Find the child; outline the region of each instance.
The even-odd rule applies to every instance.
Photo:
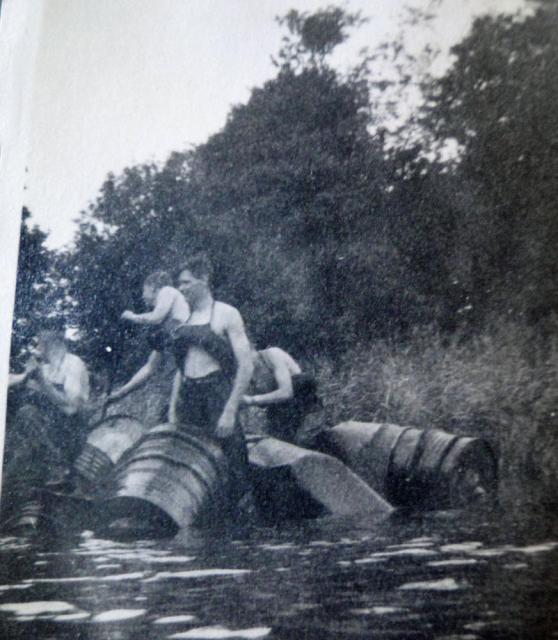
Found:
[[[168,332],[174,327],[187,321],[190,315],[190,308],[182,294],[172,286],[172,279],[166,271],[157,271],[150,274],[145,280],[143,286],[143,299],[147,306],[153,307],[151,311],[140,314],[127,310],[123,312],[121,318],[142,325],[159,326]]]

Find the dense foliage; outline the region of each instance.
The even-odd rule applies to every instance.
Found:
[[[58,261],[54,252],[48,250],[44,243],[48,235],[36,226],[30,226],[31,212],[24,207],[22,213],[19,250],[19,259],[16,284],[16,292],[13,319],[10,365],[12,369],[21,366],[32,338],[40,327],[55,327],[63,321],[64,311],[67,306],[60,280],[60,274],[57,269]]]
[[[487,297],[495,302],[499,310],[527,314],[533,320],[558,309],[558,291],[555,285],[558,274],[554,251],[558,237],[558,218],[555,213],[558,194],[558,113],[555,107],[558,97],[558,75],[552,71],[558,62],[558,6],[549,2],[528,18],[521,20],[511,16],[486,17],[476,21],[470,35],[454,49],[455,62],[446,76],[429,87],[430,101],[423,123],[432,130],[438,139],[455,138],[462,147],[461,160],[454,177],[467,186],[466,204],[458,192],[457,201],[463,201],[458,233],[463,255],[459,276],[480,315],[487,311]]]
[[[447,208],[439,207],[427,219],[415,210],[416,191],[424,188],[423,163],[411,152],[390,155],[369,128],[374,119],[366,75],[357,70],[344,77],[325,63],[326,54],[345,37],[345,29],[359,20],[336,9],[309,16],[291,12],[286,20],[291,33],[281,53],[277,76],[262,87],[254,89],[249,101],[232,109],[225,128],[191,152],[173,154],[164,167],[133,167],[119,177],[109,176],[96,203],[83,216],[75,250],[68,258],[71,268],[72,296],[78,301],[79,323],[96,348],[115,347],[124,333],[116,318],[127,305],[138,305],[141,279],[151,270],[160,266],[174,269],[186,252],[202,246],[210,252],[216,267],[216,285],[219,295],[240,307],[257,344],[279,344],[297,353],[340,352],[357,339],[368,339],[433,319],[438,301],[431,294],[445,290],[444,252],[438,251],[440,228],[445,234]],[[321,25],[327,38],[316,37]]]

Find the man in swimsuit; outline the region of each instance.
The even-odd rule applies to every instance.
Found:
[[[253,370],[250,346],[239,310],[226,303],[214,300],[210,284],[212,266],[205,254],[196,254],[182,264],[178,272],[178,288],[190,305],[191,315],[187,322],[173,331],[173,345],[177,366],[171,399],[170,416],[183,428],[193,428],[219,439],[231,466],[232,482],[231,501],[238,500],[246,489],[247,454],[243,433],[237,418],[240,402],[249,384]]]
[[[149,338],[149,343],[151,351],[146,363],[136,372],[128,382],[111,393],[107,399],[109,403],[119,400],[146,382],[159,368],[163,359],[162,353],[168,341],[168,334],[174,327],[185,322],[190,317],[190,308],[183,296],[176,288],[172,287],[172,278],[166,271],[156,271],[146,278],[143,285],[143,298],[146,305],[153,308],[150,312],[140,314],[136,314],[128,310],[123,312],[122,319],[138,324],[151,326],[155,328]]]
[[[303,373],[298,363],[285,351],[277,347],[270,347],[259,351],[253,349],[252,354],[254,365],[254,372],[251,384],[251,395],[244,395],[242,401],[243,406],[252,406],[263,407],[267,408],[267,430],[270,435],[286,441],[294,442],[299,434],[306,415],[321,405],[317,393],[316,384],[313,376]]]

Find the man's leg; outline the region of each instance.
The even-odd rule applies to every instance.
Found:
[[[229,498],[232,509],[250,488],[248,477],[248,457],[246,444],[240,423],[237,416],[233,433],[228,438],[218,439],[229,464],[230,474]],[[231,383],[223,374],[214,379],[206,397],[207,407],[207,417],[214,431],[227,401],[230,395]]]
[[[185,379],[181,387],[177,405],[177,419],[180,427],[187,431],[194,429],[208,436],[212,436],[214,430],[211,421],[211,414],[208,410],[208,403],[207,398],[212,394],[212,388],[209,381],[205,379]]]

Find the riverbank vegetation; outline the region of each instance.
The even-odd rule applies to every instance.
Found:
[[[331,426],[350,419],[445,429],[456,434],[483,437],[491,443],[499,459],[500,501],[505,507],[528,506],[534,511],[555,508],[554,488],[558,480],[558,468],[555,457],[558,444],[558,338],[542,338],[537,328],[516,322],[495,319],[493,325],[472,336],[464,335],[459,331],[448,336],[431,327],[420,328],[404,340],[391,339],[370,344],[357,344],[343,355],[341,362],[335,368],[328,359],[322,359],[316,366],[325,405],[323,415],[312,416],[312,425],[323,422]]]
[[[388,43],[343,74],[331,67],[328,56],[358,25],[360,17],[332,7],[309,15],[292,12],[280,22],[288,35],[277,57],[277,76],[253,90],[248,103],[234,106],[223,129],[197,148],[173,153],[162,166],[140,165],[107,177],[95,201],[81,214],[74,247],[63,253],[46,253],[41,235],[23,223],[22,265],[38,242],[42,262],[18,287],[15,323],[19,338],[12,345],[16,365],[41,300],[48,295],[49,307],[79,329],[79,348],[94,370],[107,369],[114,383],[126,378],[145,357],[145,335],[118,322],[122,309],[140,306],[141,281],[153,268],[174,268],[184,253],[202,247],[210,252],[216,267],[215,285],[220,297],[238,306],[257,345],[279,345],[311,365],[319,376],[326,408],[312,419],[328,424],[351,418],[438,427],[488,438],[499,454],[504,499],[509,503],[527,502],[552,507],[558,464],[554,459],[558,384],[557,263],[553,252],[558,236],[558,111],[558,76],[552,73],[558,57],[558,10],[550,3],[534,4],[534,10],[523,16],[494,16],[477,19],[467,37],[454,50],[453,62],[443,76],[410,78],[403,63],[400,77],[380,82],[379,62],[401,55],[399,43]],[[408,121],[389,121],[382,107],[404,92],[410,81],[419,84],[425,100]]]

